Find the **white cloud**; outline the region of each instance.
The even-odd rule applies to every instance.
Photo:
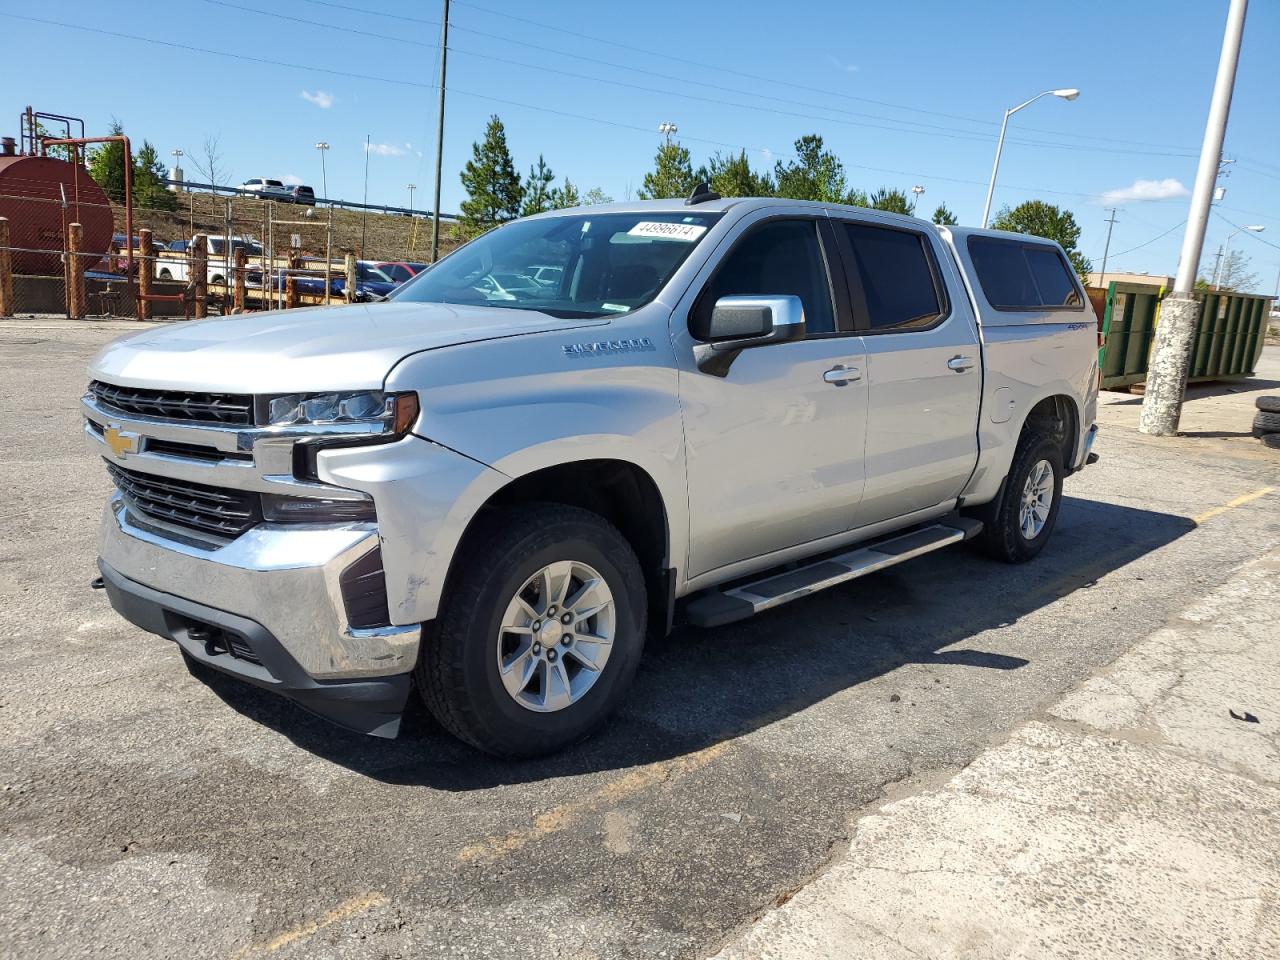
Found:
[[[859,66],[855,64],[845,62],[833,55],[828,54],[828,60],[833,66],[842,71],[848,73],[855,73],[859,71]]]
[[[1103,203],[1119,203],[1131,201],[1152,201],[1187,196],[1190,191],[1176,178],[1166,178],[1162,180],[1151,180],[1137,179],[1131,186],[1106,191],[1100,196]]]
[[[330,93],[323,90],[318,89],[313,93],[303,89],[300,93],[300,96],[309,102],[322,109],[329,109],[336,101],[336,97]]]
[[[295,174],[291,173],[282,177],[281,179],[284,184],[289,186],[300,185],[305,182],[302,178]]]
[[[379,156],[403,156],[406,151],[403,147],[394,144],[380,143],[369,143],[364,146],[368,153]]]

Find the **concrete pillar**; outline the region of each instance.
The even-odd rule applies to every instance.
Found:
[[[1151,354],[1139,426],[1140,432],[1158,436],[1176,436],[1202,305],[1196,298],[1174,295],[1161,302],[1160,309],[1157,347]]]

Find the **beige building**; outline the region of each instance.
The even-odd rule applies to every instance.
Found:
[[[1093,272],[1088,275],[1088,286],[1095,287],[1104,287],[1113,282],[1144,285],[1156,287],[1162,287],[1168,290],[1172,289],[1175,278],[1171,276],[1153,275],[1142,273],[1108,272],[1104,275],[1097,272]]]

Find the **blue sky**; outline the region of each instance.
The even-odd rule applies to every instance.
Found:
[[[966,224],[979,219],[1002,110],[1047,88],[1079,87],[1079,101],[1045,98],[1012,119],[995,205],[1038,197],[1071,208],[1083,228],[1082,249],[1098,263],[1103,251],[1108,191],[1121,191],[1109,269],[1174,272],[1191,188],[1225,19],[1226,0],[1146,2],[850,2],[736,3],[458,0],[453,4],[442,209],[455,211],[463,196],[457,175],[491,112],[502,116],[518,167],[525,171],[541,152],[557,174],[620,199],[638,186],[657,146],[660,121],[675,121],[697,164],[715,151],[745,147],[757,167],[790,155],[795,138],[816,130],[839,155],[856,187],[925,187],[922,210],[945,201]],[[117,117],[134,140],[150,139],[166,158],[175,146],[196,153],[207,135],[217,134],[231,177],[295,177],[321,188],[316,140],[326,140],[329,195],[360,199],[367,133],[375,146],[369,164],[369,199],[404,205],[409,182],[417,184],[415,207],[429,206],[432,183],[440,3],[403,0],[147,0],[116,9],[84,0],[0,6],[1,13],[92,28],[85,30],[7,17],[0,132],[13,133],[24,106],[84,117],[94,133]],[[1280,4],[1255,0],[1249,12],[1226,148],[1234,163],[1206,241],[1206,261],[1236,224],[1263,224],[1265,233],[1236,235],[1232,246],[1247,252],[1265,293],[1274,290],[1280,257]],[[107,31],[250,58],[238,59],[94,31]]]

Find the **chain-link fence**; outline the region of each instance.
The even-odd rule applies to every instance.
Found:
[[[135,203],[129,217],[123,203],[86,201],[59,184],[60,197],[50,198],[48,181],[26,185],[8,176],[0,184],[0,316],[136,317],[140,319],[194,317],[378,299],[424,267],[430,242],[430,221],[423,217],[338,210],[242,197],[230,198],[200,193],[173,193],[150,205]]]

